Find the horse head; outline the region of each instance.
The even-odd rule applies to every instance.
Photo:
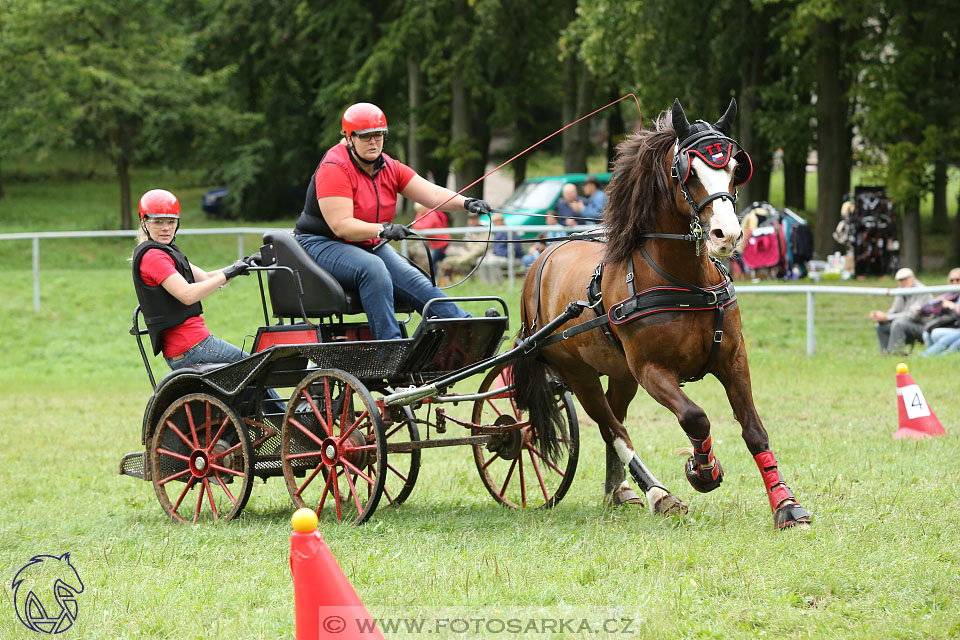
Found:
[[[701,120],[690,124],[678,99],[674,103],[672,109],[672,123],[676,136],[671,174],[675,189],[675,206],[681,212],[691,216],[691,230],[706,228],[705,240],[708,250],[717,257],[726,258],[732,254],[743,234],[735,211],[736,187],[746,182],[752,174],[752,166],[748,155],[742,150],[733,153],[736,142],[728,136],[737,112],[736,100],[732,98],[726,111],[713,125]]]

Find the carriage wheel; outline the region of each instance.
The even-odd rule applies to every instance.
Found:
[[[408,498],[414,487],[418,477],[421,461],[421,449],[414,449],[409,452],[390,452],[382,495],[388,502],[388,506],[399,506]],[[388,408],[384,414],[389,417],[385,425],[385,438],[388,445],[403,442],[418,442],[420,438],[413,411],[407,406]]]
[[[572,398],[568,392],[558,389],[556,400],[566,421],[568,436],[559,460],[555,462],[548,461],[537,447],[532,429],[524,414],[517,409],[512,390],[494,397],[475,401],[471,420],[478,425],[500,425],[504,430],[488,444],[473,446],[474,457],[483,484],[497,502],[509,507],[548,508],[554,506],[563,498],[574,478],[579,452],[578,420]],[[510,368],[508,364],[489,370],[480,387],[479,393],[505,386],[504,378],[509,380]],[[473,429],[474,436],[481,432],[477,429]]]
[[[152,481],[161,506],[174,521],[181,523],[196,523],[205,517],[216,521],[227,521],[236,517],[243,509],[251,493],[254,467],[252,449],[242,421],[235,411],[218,398],[204,393],[196,393],[179,398],[168,407],[158,422],[147,453],[152,471]]]
[[[365,386],[353,376],[338,370],[319,370],[309,374],[300,382],[290,400],[282,427],[281,454],[284,476],[292,501],[297,508],[308,507],[314,509],[318,517],[356,524],[364,523],[374,513],[382,493],[387,470],[386,438],[381,416],[376,404]]]

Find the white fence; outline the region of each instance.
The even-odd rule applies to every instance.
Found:
[[[931,286],[907,289],[897,288],[815,285],[737,285],[737,294],[806,294],[806,351],[808,356],[814,356],[816,348],[815,321],[815,294],[890,296],[914,295],[923,293],[936,294],[960,291],[960,285]],[[135,237],[137,230],[36,232],[0,234],[0,241],[32,240],[33,298],[35,312],[40,310],[39,240],[45,239],[116,237]],[[230,228],[196,229],[182,229],[178,235],[237,235],[238,258],[245,257],[244,235],[261,235],[275,227],[234,227]],[[455,236],[486,231],[487,227],[452,227],[443,229],[417,230],[422,235],[449,234]],[[523,233],[538,232],[584,230],[592,227],[567,227],[540,225],[523,226]],[[519,260],[515,259],[512,251],[508,251],[507,268],[509,287],[514,287]],[[491,234],[502,231],[507,232],[509,240],[518,235],[518,227],[493,227]],[[406,253],[405,240],[401,252]]]

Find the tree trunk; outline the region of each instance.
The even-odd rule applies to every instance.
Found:
[[[408,130],[408,145],[407,164],[419,174],[423,175],[426,170],[422,143],[417,139],[419,110],[423,102],[423,73],[419,63],[410,57],[407,62],[409,119]]]
[[[4,189],[2,175],[2,169],[0,169],[0,198],[1,200],[4,196]]]
[[[483,161],[486,155],[476,148],[477,142],[474,130],[470,105],[469,90],[464,82],[459,70],[455,70],[450,79],[452,100],[451,109],[451,147],[453,155],[453,166],[455,178],[455,189],[459,192],[482,175],[484,166]],[[463,192],[465,196],[482,198],[482,184],[477,184]],[[466,221],[465,213],[457,212],[450,216],[454,224],[461,225]]]
[[[948,255],[950,256],[950,264],[955,265],[960,264],[960,193],[958,193],[957,204],[957,211],[954,220],[950,247]]]
[[[526,179],[527,163],[527,155],[525,154],[516,158],[510,165],[513,171],[514,177],[514,187],[515,189],[521,185]]]
[[[121,206],[121,229],[127,230],[132,229],[131,208],[131,190],[129,170],[129,160],[125,155],[120,154],[116,162],[116,170],[120,188]]]
[[[920,202],[919,197],[913,197],[904,202],[902,216],[902,242],[900,256],[900,264],[913,269],[918,272],[921,270],[922,257],[921,248],[921,239],[919,209]]]
[[[949,228],[949,224],[947,208],[947,165],[946,161],[942,159],[938,159],[935,164],[934,171],[933,202],[933,212],[931,228],[934,233],[943,233]]]
[[[562,105],[562,125],[565,126],[574,121],[584,113],[581,109],[586,100],[587,93],[592,100],[593,81],[584,65],[575,58],[575,54],[571,53],[564,61],[563,66],[565,92]],[[587,156],[589,124],[585,121],[562,131],[562,151],[565,173],[587,173]]]
[[[756,126],[755,115],[759,106],[757,92],[750,87],[746,87],[741,93],[741,100],[739,105],[740,141],[744,149],[749,149],[753,166],[753,174],[749,182],[739,187],[740,199],[737,206],[741,211],[747,209],[752,202],[769,200],[769,190],[772,155],[769,150],[769,142],[761,135]]]
[[[839,221],[841,204],[844,193],[845,152],[844,147],[847,143],[847,129],[846,122],[847,106],[840,76],[841,59],[839,46],[840,34],[839,20],[827,22],[818,21],[816,27],[816,38],[818,45],[816,61],[817,95],[817,149],[818,161],[817,170],[818,180],[816,217],[814,232],[814,254],[823,258],[839,248],[831,235]]]
[[[607,119],[607,171],[612,170],[613,164],[616,156],[617,146],[625,137],[625,124],[622,116],[621,105],[619,103],[611,107]],[[610,102],[620,97],[615,88],[611,93]]]
[[[784,200],[785,206],[798,211],[806,211],[805,196],[806,172],[806,160],[788,160],[785,156],[783,165],[784,179]]]

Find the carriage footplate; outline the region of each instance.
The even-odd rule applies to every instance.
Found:
[[[517,458],[521,452],[524,444],[524,439],[528,437],[529,430],[517,429],[503,429],[492,436],[486,447],[489,452],[497,454],[500,458],[511,460]],[[505,414],[498,417],[494,423],[495,426],[502,427],[510,426],[516,424],[516,420],[511,416]]]
[[[120,475],[126,475],[140,479],[144,479],[145,456],[145,452],[134,452],[124,455],[120,463],[119,471]]]

